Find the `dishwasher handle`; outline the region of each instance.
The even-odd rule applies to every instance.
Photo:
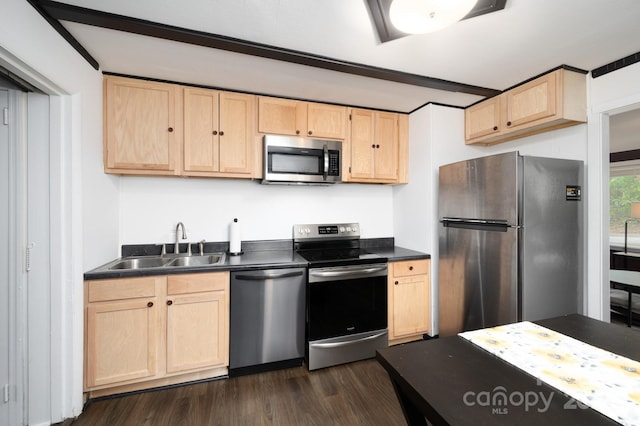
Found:
[[[293,277],[298,276],[302,276],[304,273],[304,271],[295,271],[293,272],[288,272],[277,274],[268,274],[250,275],[236,274],[234,278],[238,280],[249,281],[261,281],[271,279],[279,279]]]

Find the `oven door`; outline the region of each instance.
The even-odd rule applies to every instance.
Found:
[[[362,333],[387,328],[387,263],[382,263],[309,269],[307,300],[307,341],[313,341],[336,337]]]

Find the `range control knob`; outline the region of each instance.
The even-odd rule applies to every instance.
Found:
[[[340,234],[341,233],[344,233],[345,231],[345,227],[341,226],[339,229]]]
[[[354,233],[358,232],[358,229],[355,225],[353,228],[352,226],[352,230]]]
[[[353,229],[349,226],[347,226],[346,229],[347,232],[351,232],[352,230]]]

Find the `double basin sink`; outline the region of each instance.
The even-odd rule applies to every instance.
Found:
[[[151,256],[133,257],[120,260],[106,269],[110,270],[131,270],[136,269],[159,268],[194,267],[219,265],[223,263],[225,259],[225,253],[212,253],[199,256]]]

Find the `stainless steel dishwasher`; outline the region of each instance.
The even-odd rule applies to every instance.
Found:
[[[306,268],[288,268],[235,272],[231,272],[230,297],[230,377],[275,369],[302,365],[304,357],[305,334]]]

